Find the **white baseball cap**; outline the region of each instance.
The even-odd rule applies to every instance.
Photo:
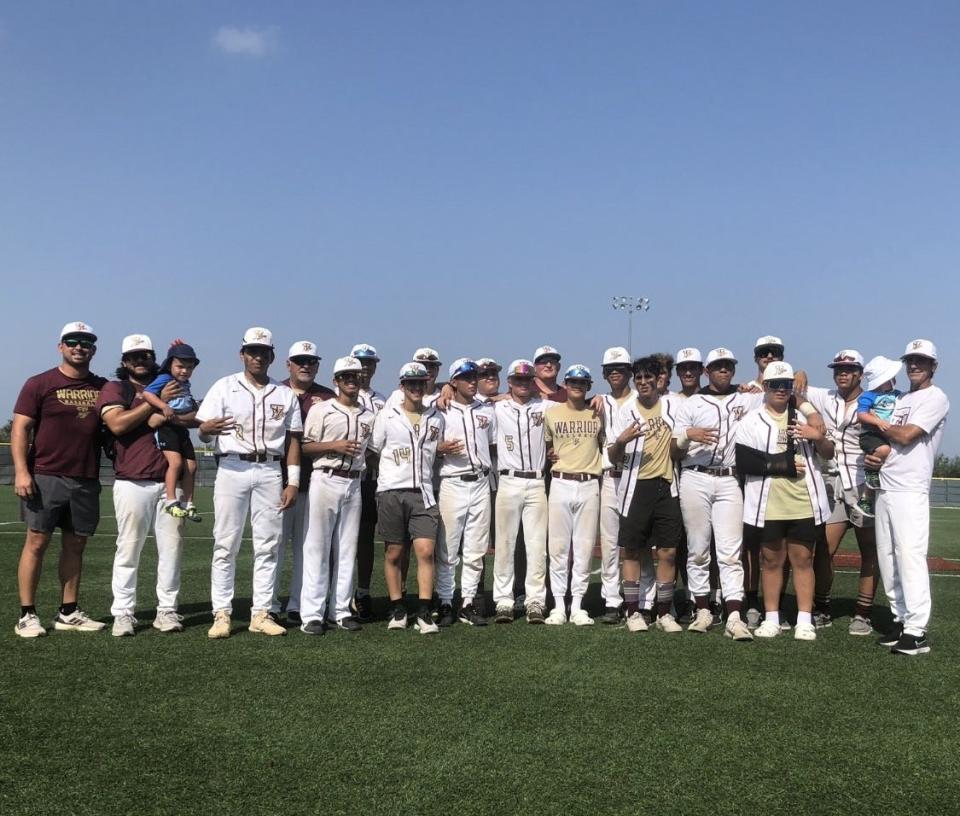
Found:
[[[400,368],[399,377],[400,381],[409,380],[413,380],[428,379],[428,373],[424,365],[419,362],[413,361],[405,364]]]
[[[564,374],[564,381],[572,379],[585,379],[593,383],[593,378],[589,368],[586,365],[577,363],[572,365],[567,368]]]
[[[866,381],[866,390],[871,391],[875,390],[888,381],[896,378],[904,367],[901,361],[893,360],[882,355],[878,355],[871,359],[867,364],[864,370],[864,377]]]
[[[769,364],[763,373],[762,382],[766,382],[774,380],[782,380],[786,379],[793,380],[795,377],[793,368],[789,363],[781,361],[777,361]]]
[[[524,359],[518,359],[511,362],[507,369],[507,376],[530,377],[534,377],[535,373],[534,365],[531,361]]]
[[[541,357],[550,356],[556,356],[560,360],[561,356],[558,350],[553,347],[548,345],[544,345],[536,349],[534,357],[534,362],[538,361]]]
[[[936,347],[933,342],[923,339],[916,339],[907,344],[904,354],[901,356],[901,360],[908,356],[922,356],[930,359],[934,361],[938,361],[938,356]]]
[[[784,344],[781,338],[774,336],[762,336],[757,338],[754,347],[755,351],[758,348],[765,346],[777,346],[782,349],[784,348]]]
[[[154,346],[150,337],[144,334],[133,334],[123,338],[121,345],[121,354],[124,355],[136,351],[146,351],[155,352]]]
[[[860,352],[853,349],[842,349],[834,357],[831,363],[827,364],[829,368],[835,368],[839,366],[848,366],[852,365],[859,366],[862,370],[864,367],[864,361]]]
[[[426,347],[416,349],[413,357],[414,361],[435,363],[438,365],[442,364],[440,358],[439,353],[434,349]]]
[[[363,358],[368,359],[372,359],[376,361],[380,360],[375,347],[368,344],[362,343],[354,345],[351,351],[351,356],[359,359]]]
[[[675,360],[677,365],[685,363],[698,363],[702,365],[703,359],[699,349],[692,347],[678,349]]]
[[[631,360],[630,355],[626,348],[622,347],[610,347],[603,353],[602,366],[615,365],[631,365]]]
[[[494,369],[498,372],[502,371],[502,367],[494,358],[480,358],[475,361],[478,369]]]
[[[290,348],[288,354],[288,359],[300,356],[310,356],[318,359],[322,359],[318,353],[316,344],[308,340],[302,340],[294,343]]]
[[[268,329],[261,327],[251,327],[244,333],[242,341],[242,347],[255,346],[274,348],[272,333]]]
[[[353,356],[345,356],[337,359],[334,364],[333,371],[334,376],[347,372],[362,372],[363,369],[359,359]]]
[[[736,365],[738,361],[732,351],[724,347],[718,347],[709,351],[705,362],[705,366],[708,367],[712,364],[718,361],[725,360],[731,361]]]
[[[66,337],[72,335],[87,335],[96,341],[97,337],[92,327],[88,324],[81,321],[76,321],[65,324],[60,333],[60,342]]]

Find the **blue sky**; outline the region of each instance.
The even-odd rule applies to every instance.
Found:
[[[15,339],[0,397],[11,408],[23,378],[56,363],[56,332],[67,320],[88,320],[102,336],[95,368],[103,374],[115,367],[122,335],[145,330],[160,345],[179,335],[193,343],[201,357],[195,392],[236,367],[238,341],[247,325],[270,326],[283,350],[296,339],[315,339],[324,357],[321,379],[354,342],[373,342],[382,353],[381,391],[417,345],[433,345],[447,363],[460,356],[528,357],[542,342],[598,369],[603,348],[626,341],[626,319],[610,309],[611,295],[647,296],[653,307],[634,321],[634,352],[728,345],[742,358],[741,375],[752,374],[751,347],[757,334],[777,334],[786,339],[789,359],[826,385],[830,356],[843,346],[895,357],[914,336],[930,337],[942,350],[939,383],[951,396],[960,382],[956,309],[960,230],[960,7],[955,3],[374,3],[128,3],[64,4],[0,2],[0,245],[9,336]],[[960,454],[960,422],[952,423],[943,450]]]

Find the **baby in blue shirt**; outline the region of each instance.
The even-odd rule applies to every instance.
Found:
[[[165,481],[166,497],[164,511],[177,518],[186,518],[200,522],[200,517],[193,503],[193,494],[197,467],[195,451],[188,430],[184,425],[166,423],[156,431],[157,444],[167,462]],[[156,378],[144,389],[143,399],[169,419],[178,417],[182,420],[192,420],[198,407],[191,394],[189,380],[199,361],[192,346],[176,340],[171,346]],[[160,396],[162,390],[173,379],[180,387],[179,394],[166,403]],[[182,502],[177,496],[177,482],[181,482]]]

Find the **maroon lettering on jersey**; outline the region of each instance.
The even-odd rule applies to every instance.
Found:
[[[135,480],[163,481],[166,469],[166,462],[163,455],[157,446],[155,432],[144,419],[142,423],[124,435],[115,438],[115,457],[113,463],[116,479]],[[143,403],[143,388],[131,382],[110,381],[102,389],[96,404],[96,414],[101,417],[103,409],[108,406],[119,406],[121,410],[137,408]]]
[[[30,473],[80,478],[96,478],[98,474],[99,418],[95,408],[98,395],[106,380],[92,373],[81,379],[69,378],[56,367],[28,379],[21,390],[14,408],[14,413],[29,417],[35,421],[33,443],[29,453]]]

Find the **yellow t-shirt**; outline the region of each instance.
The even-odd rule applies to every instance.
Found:
[[[807,518],[814,515],[804,476],[794,478],[784,477],[774,477],[771,482],[765,514],[765,518],[771,520],[782,520]],[[767,409],[767,413],[774,421],[778,428],[777,453],[784,453],[787,448],[788,416],[786,412],[779,415]],[[803,457],[798,453],[798,459]]]
[[[547,444],[551,443],[559,458],[557,462],[552,465],[552,469],[568,473],[587,473],[599,475],[602,471],[601,446],[602,422],[589,407],[579,411],[572,409],[565,404],[550,408],[544,415],[544,437]]]
[[[419,426],[422,420],[422,413],[408,411],[405,409],[401,408],[405,414],[408,420],[418,434],[419,432]]]
[[[646,408],[636,399],[635,407],[645,423],[646,432],[643,438],[641,461],[637,473],[637,479],[661,478],[669,481],[673,481],[674,469],[670,454],[670,446],[672,435],[671,428],[662,417],[662,400],[658,400],[652,408]]]

